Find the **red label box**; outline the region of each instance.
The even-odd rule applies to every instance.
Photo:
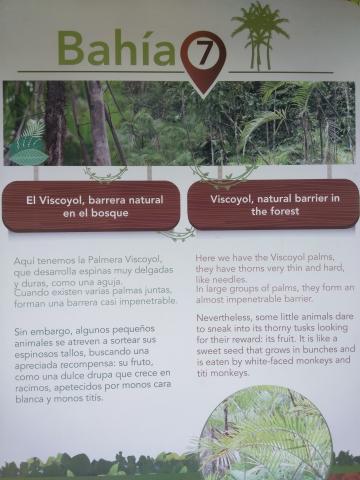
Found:
[[[357,186],[349,180],[337,180],[267,180],[236,182],[225,182],[228,189],[220,188],[216,189],[213,185],[205,182],[197,182],[190,187],[188,194],[188,212],[190,223],[199,230],[221,230],[306,229],[349,228],[355,225],[359,218],[359,192]],[[218,184],[223,187],[224,183]]]
[[[124,181],[107,184],[85,181],[16,181],[6,186],[3,192],[2,201],[3,222],[8,229],[17,232],[126,231],[170,230],[176,226],[180,218],[180,194],[178,189],[173,183],[165,181]]]

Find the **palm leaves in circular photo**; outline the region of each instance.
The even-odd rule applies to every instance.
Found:
[[[237,392],[225,399],[211,414],[202,431],[199,442],[199,455],[202,474],[205,480],[325,480],[328,475],[332,459],[332,439],[327,425],[320,411],[306,398],[300,394],[287,388],[275,386],[255,386]]]

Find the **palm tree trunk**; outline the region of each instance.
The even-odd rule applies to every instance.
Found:
[[[111,132],[117,152],[118,152],[118,156],[120,163],[121,164],[127,166],[127,161],[121,144],[114,126],[109,108],[104,103],[105,110],[105,114],[106,120]]]
[[[307,164],[308,164],[309,156],[309,151],[308,132],[308,125],[307,118],[305,113],[303,113],[302,118],[303,135],[304,147],[304,163]]]
[[[78,104],[76,94],[74,91],[71,96],[71,100],[72,108],[74,123],[77,134],[79,140],[81,152],[82,154],[82,158],[84,162],[84,165],[90,165],[90,159],[84,139],[81,130],[78,117]]]
[[[93,144],[93,154],[94,158],[93,160],[95,165],[111,165],[111,160],[107,135],[106,129],[105,108],[100,81],[90,81],[86,83],[89,107],[90,111],[91,129]]]
[[[349,86],[347,82],[344,82],[343,86],[346,103],[347,113],[346,119],[347,127],[347,131],[349,147],[352,157],[352,161],[354,164],[354,148],[351,131],[351,118],[350,103]]]
[[[48,163],[50,165],[62,165],[64,158],[64,145],[66,129],[65,108],[65,82],[61,81],[48,81],[47,84],[46,107],[45,112],[45,138],[47,151],[49,156]]]
[[[42,81],[35,81],[34,84],[33,105],[33,113],[36,117],[38,115],[38,111],[40,102],[40,98],[43,94],[44,88],[44,84],[46,84]],[[33,177],[34,181],[38,181],[39,179],[39,166],[34,166],[33,169]]]
[[[15,132],[15,138],[18,138],[17,134],[19,131],[19,137],[21,133],[21,128],[23,124],[23,111],[21,102],[21,98],[22,82],[16,80],[15,85],[14,110],[15,120],[14,130]]]
[[[212,133],[212,130],[210,130],[210,141],[211,157],[211,163],[213,167],[215,164],[214,149]]]
[[[320,116],[319,121],[319,125],[320,143],[320,160],[321,164],[323,162],[324,154],[324,144],[323,135],[322,120]]]
[[[325,127],[326,143],[324,156],[324,160],[326,164],[327,178],[330,179],[332,178],[332,168],[331,159],[330,146],[329,127],[329,123],[327,120],[326,129]]]
[[[193,163],[195,163],[195,156],[194,151],[192,147],[191,137],[189,127],[186,116],[187,112],[186,107],[186,96],[183,88],[181,91],[181,114],[182,120],[184,123],[188,145],[188,151],[190,152]]]
[[[317,93],[317,98],[316,96],[317,104],[317,115],[319,132],[320,146],[320,162],[323,163],[324,151],[323,127],[323,121],[321,107],[321,99],[319,93]]]
[[[276,120],[274,120],[273,123],[273,127],[272,144],[272,150],[274,151],[276,147],[276,131],[277,133],[276,124]],[[273,111],[275,114],[276,110],[277,97],[277,93],[275,90],[274,97],[274,102]]]

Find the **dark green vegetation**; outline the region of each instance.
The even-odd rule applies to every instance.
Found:
[[[159,480],[180,475],[182,480],[196,480],[199,476],[198,472],[199,468],[197,456],[195,454],[181,455],[172,452],[168,453],[162,452],[155,458],[148,456],[141,455],[137,460],[135,456],[130,456],[124,457],[121,451],[116,456],[115,460],[111,461],[102,459],[90,461],[87,455],[83,454],[79,454],[72,457],[66,453],[57,455],[56,457],[49,457],[46,462],[42,462],[40,459],[35,457],[23,462],[18,466],[15,462],[6,463],[0,470],[0,477],[41,477],[104,476],[122,476],[131,477],[135,476],[139,480],[148,475],[156,475]]]
[[[353,83],[333,82],[220,82],[203,101],[187,82],[57,82],[28,81],[24,82],[4,82],[4,127],[5,163],[10,164],[9,148],[27,129],[40,130],[44,126],[43,141],[48,158],[45,165],[221,165],[279,164],[284,165],[353,163],[355,155],[355,87]]]
[[[198,472],[187,474],[175,474],[171,473],[167,474],[151,474],[147,475],[145,474],[138,474],[135,476],[126,476],[126,480],[189,480],[202,480],[202,475]],[[101,475],[101,479],[106,480],[114,480],[114,475]],[[40,478],[43,480],[53,480],[54,476],[42,476],[40,477],[30,477],[33,478]],[[81,480],[94,480],[94,476],[81,476]],[[70,477],[64,476],[62,477],[55,477],[59,480],[69,480]],[[28,477],[17,476],[16,479],[21,480]],[[5,479],[9,478],[13,479],[15,477],[2,477]],[[125,477],[120,475],[120,479]]]
[[[340,451],[336,457],[332,469],[332,473],[339,473],[356,472],[360,472],[360,455],[354,456],[348,451]]]
[[[51,457],[45,462],[35,457],[23,462],[19,466],[14,462],[6,463],[0,470],[0,478],[16,478],[20,480],[24,478],[40,478],[47,480],[54,478],[64,479],[73,476],[80,476],[85,480],[99,475],[106,480],[115,476],[126,476],[127,480],[147,480],[151,474],[151,480],[201,480],[200,466],[196,455],[192,454],[184,456],[173,453],[162,453],[154,459],[148,456],[141,456],[137,459],[133,456],[124,457],[121,451],[113,462],[102,459],[90,461],[84,453],[71,457],[66,453]],[[360,456],[353,456],[348,452],[341,451],[338,456],[333,459],[332,473],[360,472]]]

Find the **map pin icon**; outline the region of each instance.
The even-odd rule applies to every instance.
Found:
[[[184,41],[181,46],[180,55],[184,66],[191,79],[203,95],[204,97],[214,83],[219,74],[222,69],[226,59],[226,48],[222,39],[212,32],[206,31],[198,31],[189,35]],[[197,45],[206,47],[199,63],[199,67],[193,64],[189,57],[189,51],[191,44],[196,40]],[[219,54],[216,63],[208,68],[206,66],[210,53],[215,43],[218,48]],[[205,67],[202,68],[198,68],[204,65]]]

